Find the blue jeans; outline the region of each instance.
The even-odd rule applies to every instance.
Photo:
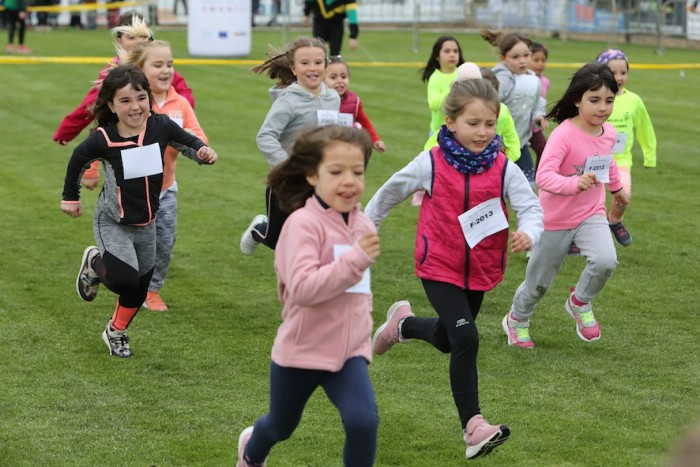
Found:
[[[256,421],[252,435],[247,445],[245,454],[249,460],[255,463],[262,463],[276,443],[289,438],[300,422],[307,401],[318,386],[322,387],[331,401],[339,410],[346,434],[343,461],[345,466],[362,467],[372,466],[375,460],[379,417],[373,388],[368,374],[368,363],[364,358],[355,357],[346,361],[342,369],[338,372],[282,367],[272,362],[270,370],[270,411]]]
[[[529,146],[526,145],[521,148],[521,157],[516,161],[516,165],[520,167],[530,184],[534,186],[535,180],[535,171],[532,157]]]

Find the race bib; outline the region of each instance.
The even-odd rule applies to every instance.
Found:
[[[458,218],[465,238],[470,248],[474,248],[480,241],[489,236],[508,228],[509,225],[502,207],[500,198],[492,198],[461,214]]]
[[[353,127],[354,125],[354,119],[351,113],[339,113],[338,118],[338,123],[343,126]]]
[[[362,277],[360,281],[351,287],[345,290],[346,293],[369,294],[371,293],[370,286],[370,271],[368,267],[364,272]],[[338,260],[341,255],[345,252],[351,249],[351,245],[334,245],[334,260]]]
[[[627,134],[622,132],[618,132],[616,137],[616,141],[613,147],[612,152],[614,154],[618,154],[623,153],[626,145],[627,139]]]
[[[609,183],[609,173],[612,162],[613,155],[604,155],[602,156],[591,156],[587,158],[584,168],[584,173],[591,173],[595,174],[599,182],[604,183]]]
[[[154,143],[146,146],[122,150],[121,155],[124,177],[125,180],[143,177],[158,174],[163,172],[163,163],[159,145]]]
[[[319,127],[328,125],[333,124],[339,124],[339,112],[331,110],[317,110],[317,123]]]
[[[182,128],[184,123],[184,122],[183,118],[170,116],[169,118],[173,121],[178,124],[178,126]]]

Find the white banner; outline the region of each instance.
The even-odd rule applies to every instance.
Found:
[[[250,54],[251,44],[252,5],[251,0],[190,0],[189,6],[188,33],[188,50],[190,55],[197,56],[213,56],[217,57],[230,56],[246,56]]]
[[[700,40],[700,11],[694,5],[687,13],[687,38],[693,40]]]

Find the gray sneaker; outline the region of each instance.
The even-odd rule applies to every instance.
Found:
[[[100,281],[96,271],[92,268],[92,262],[95,257],[99,255],[99,249],[95,246],[89,246],[84,251],[79,272],[76,281],[76,289],[81,299],[88,302],[94,300],[98,292]]]
[[[132,354],[129,343],[129,337],[126,332],[126,330],[122,331],[114,330],[111,326],[112,322],[110,321],[107,326],[102,335],[104,341],[110,350],[111,355],[122,358],[129,358]]]

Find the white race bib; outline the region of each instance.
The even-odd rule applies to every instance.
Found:
[[[370,285],[370,271],[368,267],[364,272],[362,277],[360,281],[351,287],[345,290],[346,293],[371,294]],[[339,257],[345,252],[351,249],[351,245],[334,245],[334,260],[338,260]]]
[[[159,145],[156,143],[145,146],[122,150],[121,154],[124,176],[126,180],[158,174],[163,172],[163,163]]]
[[[502,207],[500,198],[493,198],[482,203],[462,214],[458,216],[463,232],[465,238],[470,248],[474,248],[480,241],[489,236],[508,228],[509,225]]]
[[[623,153],[626,145],[627,139],[627,134],[622,132],[618,132],[616,137],[616,141],[613,147],[612,152],[614,154],[618,154]]]
[[[317,110],[317,122],[319,127],[328,125],[333,124],[338,124],[339,120],[339,112],[331,110]]]
[[[612,162],[612,155],[594,156],[589,156],[586,160],[583,173],[591,173],[595,174],[599,182],[604,183],[609,183],[609,173]]]
[[[170,116],[169,118],[173,121],[178,124],[178,126],[182,128],[184,123],[184,122],[183,118],[179,117],[174,117]]]
[[[348,113],[339,113],[338,118],[338,123],[343,126],[353,127],[354,125],[354,119],[352,114]]]

